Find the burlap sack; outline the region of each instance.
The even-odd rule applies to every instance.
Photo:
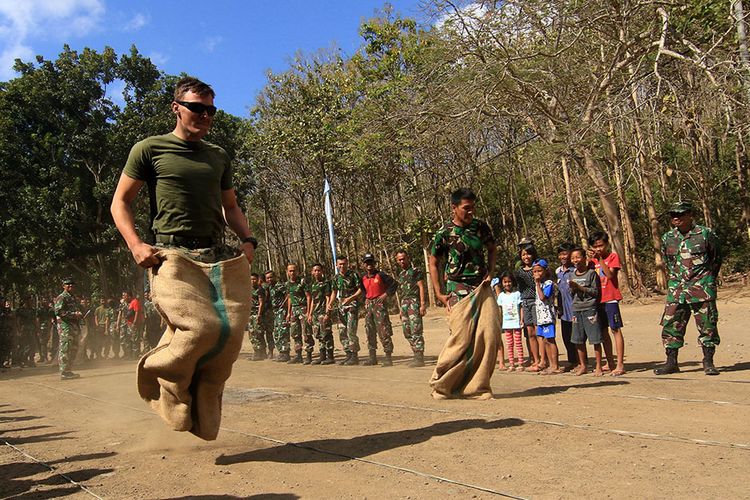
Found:
[[[490,382],[497,359],[497,345],[501,329],[501,319],[494,294],[488,282],[484,282],[469,295],[453,306],[448,321],[451,334],[440,354],[430,382],[433,391],[432,396],[436,399],[456,398],[489,399],[493,397]]]
[[[166,322],[167,328],[157,346],[142,357],[138,366],[137,381],[139,393],[173,430],[188,431],[205,440],[216,439],[220,425],[223,388],[240,350],[250,310],[250,284],[248,263],[244,255],[214,264],[206,264],[192,260],[176,250],[164,250],[159,253],[164,260],[151,274],[151,293],[155,306]]]

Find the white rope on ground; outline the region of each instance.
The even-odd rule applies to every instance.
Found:
[[[525,498],[479,486],[402,467],[385,463],[346,455],[326,450],[291,442],[287,442],[266,436],[258,435],[234,429],[230,429],[222,426],[220,429],[227,432],[239,434],[282,445],[287,445],[320,453],[349,459],[373,465],[400,471],[435,480],[436,482],[448,483],[508,498],[520,500],[527,500]],[[62,389],[44,384],[24,381],[21,383],[44,387],[48,389],[66,393],[102,403],[107,404],[158,417],[155,412],[140,409],[123,404],[100,399],[70,390]],[[277,391],[267,391],[277,394],[287,394]],[[81,485],[81,488],[86,488]]]
[[[652,433],[611,429],[578,424],[532,419],[526,419],[519,417],[513,417],[525,423],[530,423],[592,431],[657,440],[695,444],[746,450],[750,450],[750,444],[742,443],[729,443],[674,436],[669,436]],[[270,391],[278,394],[337,402],[346,402],[355,404],[430,412],[486,418],[496,418],[500,415],[469,412],[462,412],[426,407],[420,407],[387,403],[381,403],[363,400],[357,400],[341,398],[329,398],[325,396],[303,394],[287,393],[276,391]]]
[[[67,475],[61,472],[58,472],[55,467],[32,456],[16,446],[3,439],[4,444],[34,462],[46,468],[54,474],[63,478],[68,482],[79,488],[91,496],[99,500],[103,500],[103,498],[99,496],[82,484],[74,480]]]

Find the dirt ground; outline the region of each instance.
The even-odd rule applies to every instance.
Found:
[[[394,317],[395,367],[376,367],[307,366],[248,361],[249,343],[244,347],[225,392],[222,430],[216,442],[204,442],[188,434],[169,431],[136,394],[134,362],[116,361],[81,366],[79,380],[60,381],[54,365],[0,374],[0,498],[238,498],[493,498],[748,498],[747,473],[750,457],[750,344],[748,333],[750,294],[739,289],[723,289],[719,303],[722,343],[715,356],[722,375],[708,378],[702,372],[694,325],[687,331],[691,343],[680,351],[682,374],[656,378],[651,369],[664,358],[659,338],[660,299],[623,305],[627,374],[619,378],[496,372],[493,378],[494,401],[432,400],[428,384],[435,358],[448,335],[443,310],[432,309],[426,318],[427,367],[408,369],[409,348]]]

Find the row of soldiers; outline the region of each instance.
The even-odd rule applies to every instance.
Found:
[[[421,270],[413,266],[407,251],[398,251],[395,257],[401,271],[395,279],[378,268],[376,258],[369,252],[362,257],[365,272],[361,275],[350,267],[347,257],[338,257],[336,261],[336,274],[331,278],[326,277],[324,267],[318,263],[312,265],[310,278],[301,276],[296,264],[288,264],[286,268],[286,280],[282,282],[273,270],[266,271],[263,276],[253,273],[251,279],[253,285],[251,314],[248,329],[254,351],[251,360],[273,359],[277,362],[334,365],[333,319],[336,312],[339,324],[339,339],[346,357],[337,363],[343,365],[358,365],[360,346],[357,330],[360,314],[363,310],[369,356],[362,365],[378,365],[377,344],[379,338],[385,355],[382,366],[392,366],[393,333],[388,311],[388,298],[397,293],[403,332],[413,351],[413,359],[407,366],[414,367],[424,366],[424,343],[422,319],[426,306],[424,277]],[[319,355],[313,359],[316,339],[318,344]]]
[[[0,368],[4,369],[11,366],[32,367],[38,362],[49,363],[58,360],[62,379],[79,377],[71,371],[75,362],[102,359],[135,359],[147,349],[156,345],[163,329],[162,321],[146,291],[143,302],[128,292],[123,292],[118,304],[114,299],[101,298],[97,308],[85,297],[79,298],[75,296],[75,280],[68,278],[63,281],[63,292],[53,300],[41,300],[35,305],[32,297],[25,297],[15,309],[9,300],[0,299]]]

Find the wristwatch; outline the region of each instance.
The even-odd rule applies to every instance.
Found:
[[[258,243],[257,239],[252,236],[247,236],[249,237],[242,238],[241,241],[243,243],[249,243],[253,245],[254,249],[257,249],[258,245]]]

